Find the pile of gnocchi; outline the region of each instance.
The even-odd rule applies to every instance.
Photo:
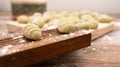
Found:
[[[17,17],[17,21],[20,23],[25,23],[26,25],[23,29],[23,35],[27,38],[35,40],[37,40],[41,39],[42,31],[41,33],[41,28],[49,27],[51,26],[55,26],[61,34],[62,33],[69,33],[73,32],[77,29],[97,29],[98,27],[98,23],[109,23],[114,20],[113,19],[113,18],[105,14],[101,14],[96,12],[87,11],[75,12],[69,12],[65,11],[63,12],[58,12],[60,13],[54,12],[46,12],[42,14],[40,13],[35,13],[31,16],[22,15]]]

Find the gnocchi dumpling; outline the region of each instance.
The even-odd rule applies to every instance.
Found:
[[[64,21],[69,22],[69,23],[74,25],[82,21],[77,17],[68,17],[64,19],[62,19],[63,21],[64,23]]]
[[[64,12],[60,12],[58,16],[61,18],[62,17],[69,17],[70,13],[67,11],[62,11]]]
[[[32,23],[37,25],[38,26],[40,27],[38,28],[42,28],[44,25],[45,24],[44,19],[41,18],[41,17],[37,17],[33,19],[32,22]]]
[[[102,14],[98,16],[97,15],[97,20],[100,22],[107,23],[111,22],[113,20],[112,17],[111,17],[107,15]]]
[[[98,23],[100,23],[96,20],[90,20],[88,21],[89,27],[90,29],[94,29],[98,28]]]
[[[57,28],[60,33],[70,33],[75,31],[75,25],[74,25],[68,21],[63,21],[65,22],[60,22],[57,27]]]
[[[79,19],[79,12],[74,12],[70,13],[70,16],[78,17]]]
[[[79,11],[79,16],[86,15],[91,15],[93,13],[90,11],[81,11],[80,13]]]
[[[32,23],[32,21],[37,17],[33,16],[29,16],[28,19],[28,23]]]
[[[100,23],[96,20],[91,20],[93,19],[89,20],[86,22],[84,21],[77,24],[76,25],[77,28],[80,29],[96,29],[98,27],[98,23]]]
[[[42,14],[37,12],[32,15],[34,16],[42,16]]]
[[[43,14],[43,18],[47,24],[48,21],[49,23],[49,21],[57,18],[57,13],[55,12],[46,12]]]
[[[91,15],[83,15],[79,18],[81,18],[81,20],[87,21],[91,20],[95,20],[95,18]]]
[[[23,34],[26,38],[34,40],[40,40],[42,35],[42,33],[40,29],[37,25],[33,24],[27,24],[23,29]]]
[[[22,15],[17,17],[17,21],[20,23],[27,23],[28,21],[28,17],[26,15]]]
[[[77,24],[76,23],[76,27],[79,29],[89,29],[89,24],[86,22],[82,22]]]

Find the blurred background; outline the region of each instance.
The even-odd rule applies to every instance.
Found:
[[[78,11],[87,10],[96,11],[104,13],[120,13],[120,9],[119,8],[120,4],[120,0],[46,0],[47,2],[47,10],[50,11]],[[10,8],[11,3],[10,5],[10,0],[0,0],[0,11],[11,11],[11,6]]]

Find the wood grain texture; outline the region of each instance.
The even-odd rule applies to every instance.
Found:
[[[31,42],[33,41],[29,41],[21,37],[21,38],[13,40],[13,38],[8,40],[7,39],[3,41],[4,40],[0,40],[1,45],[4,45],[3,46],[4,48],[11,45],[12,43],[12,48],[8,50],[11,51],[12,51],[16,49],[20,51],[18,51],[4,54],[2,53],[1,52],[5,50],[1,48],[3,47],[1,46],[0,52],[0,67],[9,67],[7,66],[14,67],[19,67],[28,66],[28,65],[43,61],[44,60],[46,60],[54,57],[57,56],[67,53],[80,49],[85,47],[90,46],[91,38],[91,34],[86,34],[84,31],[83,33],[78,31],[75,32],[74,35],[68,34],[57,34],[58,33],[60,32],[56,31],[51,31],[50,35],[51,34],[54,36],[49,37],[48,32],[50,31],[45,31],[45,32],[47,36],[46,38],[46,36],[44,37],[43,35],[43,39],[39,41],[34,41],[34,43]],[[19,39],[21,39],[25,41],[25,43],[23,43],[23,45],[19,43]],[[56,34],[58,35],[56,37],[55,34]],[[55,33],[52,33],[53,32]],[[9,45],[6,45],[7,44]]]
[[[80,50],[67,54],[64,55],[50,60],[42,62],[43,63],[36,64],[31,66],[31,67],[35,66],[34,67],[40,66],[41,67],[119,67],[120,65],[120,55],[119,57],[120,52],[118,52],[120,47],[120,46],[115,46],[101,45],[103,43],[101,43],[98,45],[90,46],[91,47],[84,49],[86,50]],[[107,47],[107,49],[102,48],[104,47]]]

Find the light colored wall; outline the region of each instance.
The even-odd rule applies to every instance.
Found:
[[[11,6],[10,8],[11,3],[10,5],[10,0],[0,0],[0,11],[11,11]]]
[[[77,11],[88,10],[101,12],[106,13],[120,13],[120,0],[46,0],[48,1],[47,8],[48,6],[48,11],[62,11],[66,10],[71,11]]]

